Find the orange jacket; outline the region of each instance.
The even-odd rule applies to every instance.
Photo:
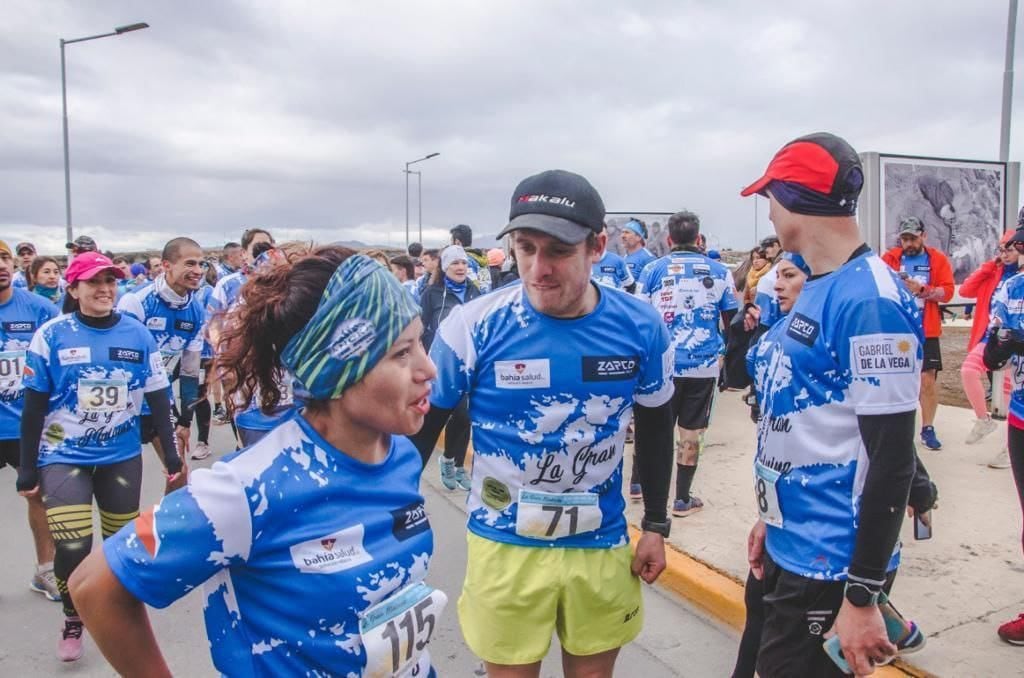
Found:
[[[940,251],[926,246],[924,250],[928,257],[930,269],[930,284],[922,290],[921,296],[925,299],[923,318],[923,330],[926,338],[936,338],[942,335],[941,320],[941,310],[938,304],[947,302],[952,298],[955,284],[951,265],[947,257]],[[900,271],[903,249],[897,246],[887,251],[882,257],[883,261],[896,272]]]

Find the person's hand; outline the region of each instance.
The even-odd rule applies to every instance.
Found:
[[[918,296],[924,289],[925,285],[919,281],[913,278],[906,278],[904,281],[906,285],[910,291],[913,295]]]
[[[766,524],[759,519],[754,525],[751,530],[748,537],[748,563],[751,571],[755,578],[759,581],[763,579],[764,571],[764,549],[766,534]]]
[[[190,427],[180,425],[176,425],[175,430],[175,435],[178,449],[183,461],[190,450],[190,435],[191,431]]]
[[[648,584],[652,584],[666,568],[666,561],[664,539],[660,534],[649,532],[643,532],[637,543],[635,554],[631,566],[632,574],[639,577]]]
[[[760,308],[754,305],[750,305],[746,310],[744,316],[743,324],[745,332],[751,332],[758,327],[760,319]]]
[[[188,466],[183,463],[180,471],[176,473],[167,475],[165,483],[165,496],[187,485],[188,481]]]
[[[887,663],[897,653],[897,648],[889,640],[882,615],[877,605],[859,608],[844,600],[832,628],[826,637],[838,634],[843,656],[856,676],[864,676],[872,674],[876,665]]]
[[[17,469],[16,487],[18,494],[26,498],[36,498],[39,494],[39,476],[37,468],[27,468],[20,465]]]
[[[920,518],[923,524],[927,526],[931,526],[932,512],[931,514],[931,509],[920,514]],[[909,519],[913,519],[917,513],[913,507],[908,505],[907,510],[907,516]],[[937,503],[932,506],[932,509],[939,508]]]

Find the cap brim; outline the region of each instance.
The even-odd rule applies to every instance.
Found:
[[[910,229],[906,230],[902,230],[898,232],[897,236],[907,235],[911,235],[920,236],[925,235],[923,231],[915,229]]]
[[[99,266],[83,271],[80,275],[76,277],[76,280],[88,280],[98,275],[104,271],[111,271],[116,278],[121,279],[126,278],[124,273],[119,267],[108,265],[103,266]]]
[[[773,179],[766,174],[742,190],[740,194],[743,197],[747,197],[753,194],[759,194],[763,196],[768,183]]]
[[[498,235],[496,239],[500,239],[514,231],[524,229],[534,230],[551,236],[567,244],[577,244],[584,241],[590,233],[596,233],[592,229],[567,219],[548,215],[536,214],[525,214],[515,217]]]
[[[1006,240],[1005,244],[1020,243],[1024,243],[1024,230],[1018,230],[1007,240]]]

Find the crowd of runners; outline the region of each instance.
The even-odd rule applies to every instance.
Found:
[[[268,230],[250,229],[211,260],[190,237],[173,237],[158,256],[139,262],[102,254],[88,235],[68,244],[68,264],[38,255],[32,243],[0,244],[0,464],[15,467],[37,553],[30,587],[63,607],[56,657],[68,663],[82,657],[84,630],[121,675],[170,675],[146,608],[166,607],[201,585],[212,663],[225,675],[435,676],[429,642],[452,596],[465,641],[492,677],[535,676],[557,633],[566,676],[612,676],[619,650],[636,638],[644,622],[641,586],[662,574],[671,523],[705,507],[692,489],[715,399],[724,390],[745,390],[758,431],[751,450],[750,503],[760,514],[748,537],[747,620],[733,676],[861,675],[923,645],[923,635],[887,602],[900,564],[899,532],[905,514],[927,527],[938,493],[914,447],[942,448],[934,426],[941,309],[954,293],[950,262],[927,243],[921,221],[909,214],[900,224],[900,245],[880,256],[865,246],[855,216],[864,177],[857,153],[842,138],[820,132],[787,143],[743,194],[767,197],[776,234],[758,245],[737,272],[707,248],[698,214],[681,210],[666,222],[672,251],[657,258],[646,249],[647,226],[635,218],[622,227],[623,257],[609,248],[602,197],[585,177],[557,169],[529,176],[514,189],[500,248],[475,248],[471,227],[458,224],[443,249],[414,244],[400,256],[333,245],[278,244]],[[1005,234],[997,256],[966,281],[960,294],[978,300],[963,382],[977,417],[968,445],[998,428],[987,409],[984,377],[1009,365],[1008,446],[992,466],[1011,466],[1024,508],[1024,276],[1016,274],[1024,249],[1024,230]],[[468,493],[468,567],[461,592],[436,590],[427,582],[434,540],[420,487],[421,474],[443,433],[439,480],[448,491]],[[143,464],[161,464],[167,490],[159,505],[139,513]],[[642,502],[641,537],[630,546],[625,511],[628,501]],[[231,424],[235,450],[210,448],[211,423]],[[1007,642],[1024,645],[1024,614],[997,629]],[[103,547],[93,551],[93,503],[99,510]],[[219,455],[212,467],[189,472],[189,462]]]

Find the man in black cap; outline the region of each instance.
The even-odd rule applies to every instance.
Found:
[[[73,242],[66,243],[66,249],[69,251],[68,258],[68,264],[78,255],[85,252],[97,252],[98,248],[94,239],[88,236],[78,236]]]
[[[453,408],[468,394],[475,449],[469,505],[468,567],[458,614],[468,646],[486,662],[489,675],[536,676],[557,629],[566,675],[611,676],[619,649],[636,637],[642,626],[640,579],[652,583],[665,568],[664,541],[670,526],[666,508],[672,462],[671,367],[667,330],[652,306],[622,291],[596,285],[591,279],[591,267],[605,251],[604,206],[599,194],[583,176],[556,169],[524,179],[512,194],[509,224],[498,237],[510,235],[523,284],[510,285],[455,308],[438,329],[430,353],[438,369],[426,422],[414,440],[426,461]],[[645,508],[642,536],[631,556],[622,490],[622,459],[627,425],[634,412]]]
[[[844,676],[821,647],[827,632],[837,634],[846,660],[857,675],[866,675],[901,649],[889,639],[878,604],[893,582],[899,562],[899,534],[915,470],[914,433],[924,338],[918,309],[905,285],[863,241],[854,213],[865,176],[856,152],[844,139],[820,132],[793,140],[776,154],[762,177],[742,191],[742,195],[761,194],[770,199],[770,217],[784,250],[800,254],[813,272],[786,318],[774,324],[751,351],[752,369],[763,415],[758,426],[754,492],[760,517],[748,539],[748,560],[753,574],[764,586],[764,623],[756,669],[760,676]]]

